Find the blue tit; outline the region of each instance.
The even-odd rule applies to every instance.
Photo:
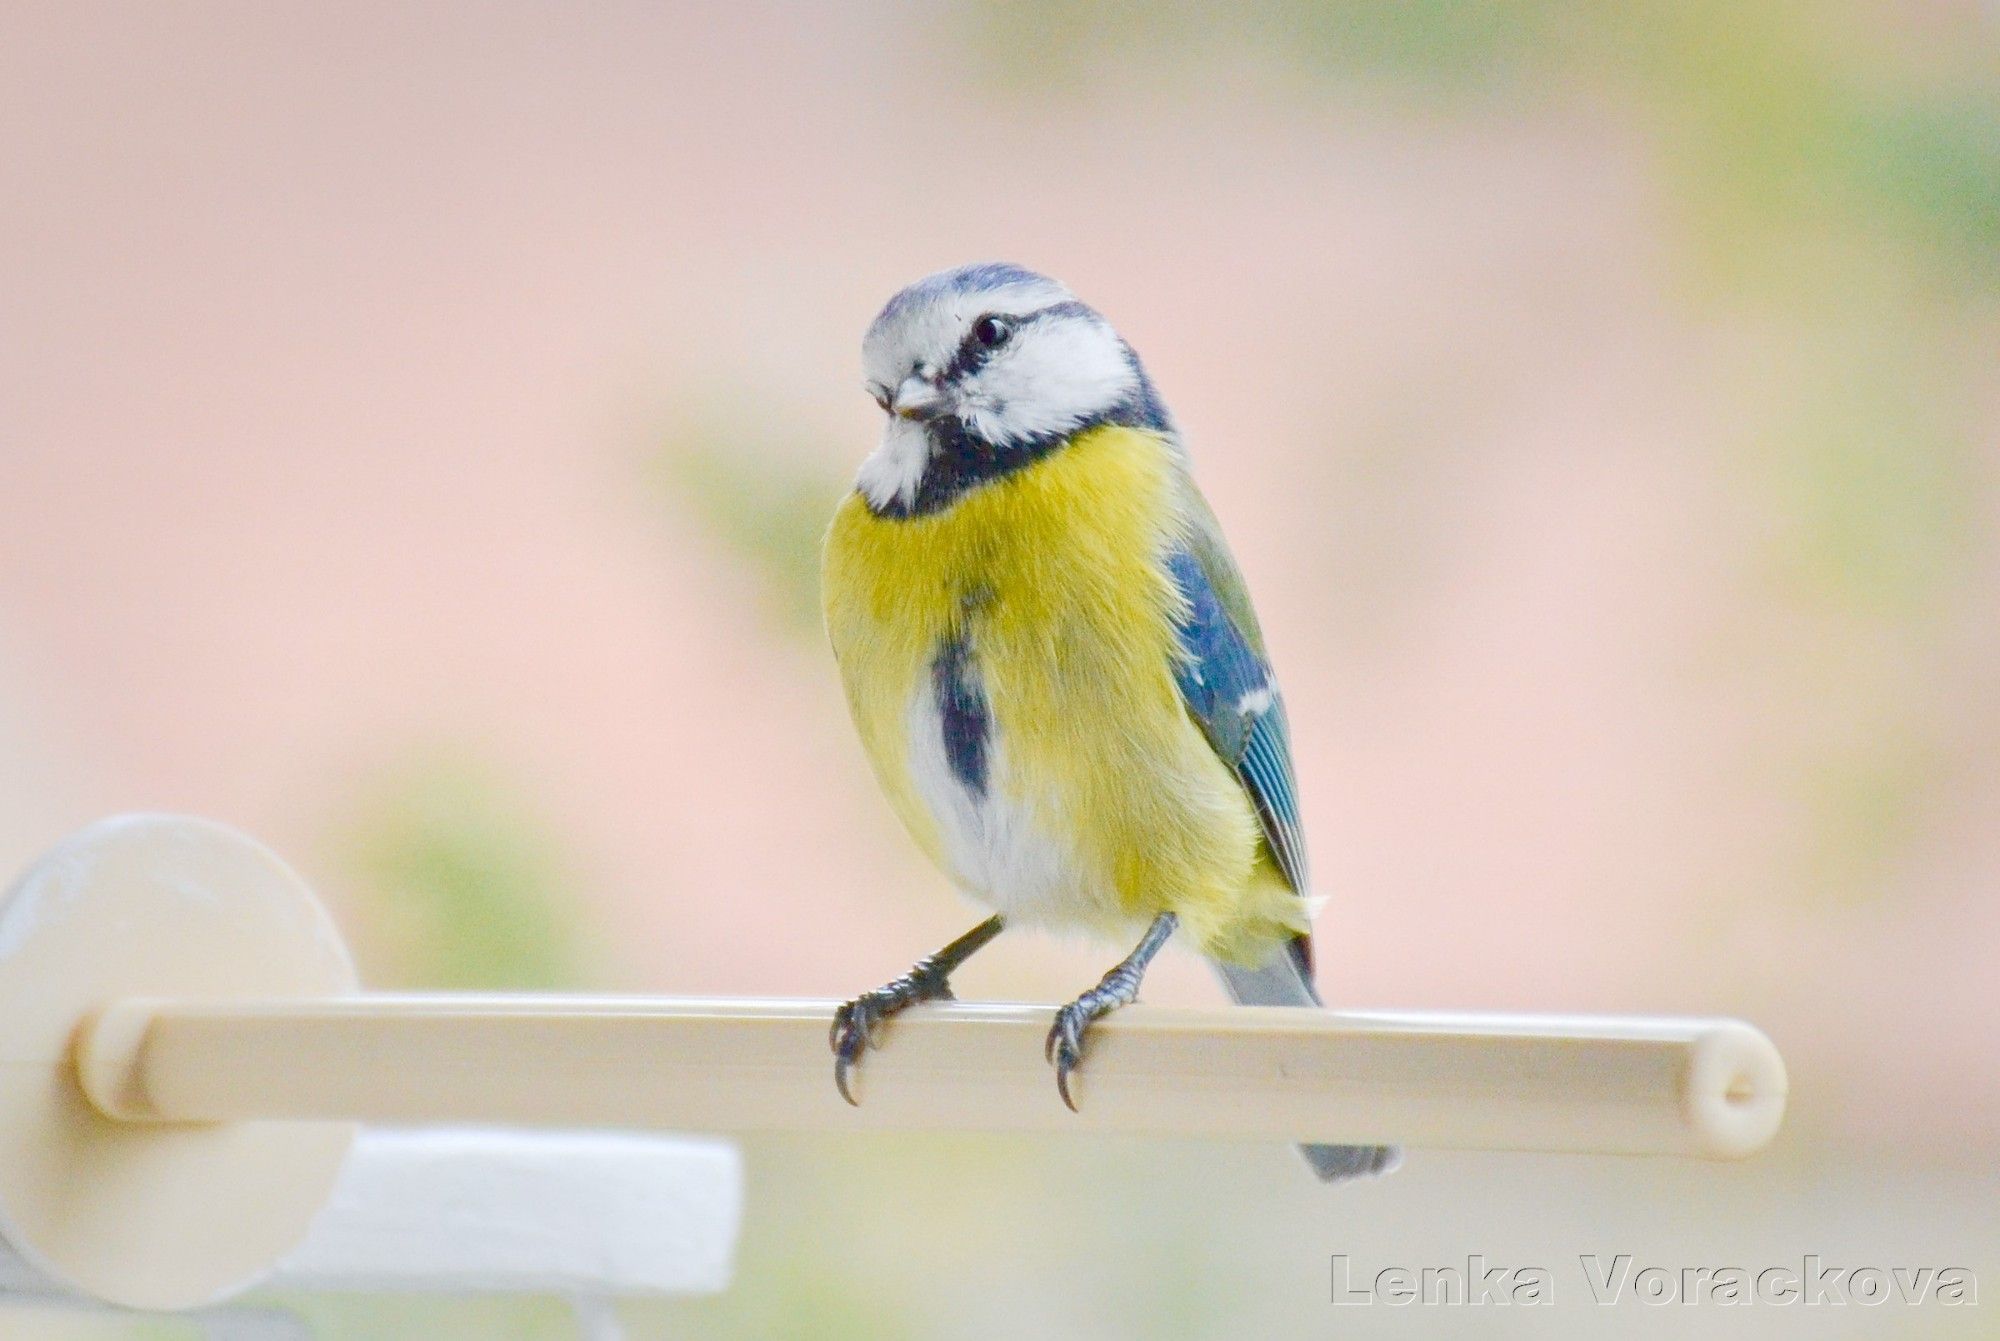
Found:
[[[1055,1018],[1046,1046],[1062,1100],[1075,1108],[1072,1084],[1092,1022],[1135,998],[1148,961],[1174,936],[1209,958],[1238,1003],[1314,1007],[1307,863],[1283,704],[1242,579],[1191,473],[1179,432],[1133,349],[1063,284],[1012,264],[977,264],[934,274],[895,294],[870,326],[862,346],[867,388],[885,414],[881,439],[833,519],[823,551],[823,610],[853,719],[888,801],[926,855],[991,917],[899,978],[842,1006],[831,1029],[838,1089],[852,1103],[851,1073],[890,1015],[924,1000],[950,999],[949,974],[1011,924],[1091,932],[1137,948]],[[1387,1171],[1399,1158],[1393,1147],[1304,1146],[1312,1167],[1328,1180]]]

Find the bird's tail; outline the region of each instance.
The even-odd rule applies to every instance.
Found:
[[[1214,965],[1232,998],[1240,1005],[1266,1005],[1296,1007],[1318,1007],[1322,1005],[1306,968],[1288,944],[1255,968],[1218,962]],[[1302,1144],[1297,1149],[1317,1176],[1328,1183],[1392,1172],[1402,1161],[1401,1147],[1315,1144]]]

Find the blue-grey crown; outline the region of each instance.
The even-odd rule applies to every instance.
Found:
[[[928,276],[909,285],[891,298],[875,319],[873,326],[878,327],[911,308],[946,296],[982,292],[1011,285],[1036,283],[1055,284],[1050,278],[1020,265],[1008,262],[981,262],[964,265]]]

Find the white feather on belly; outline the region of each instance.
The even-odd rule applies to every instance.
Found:
[[[983,794],[966,786],[953,771],[946,753],[942,718],[928,681],[913,697],[907,712],[908,761],[912,782],[935,822],[952,878],[972,897],[1017,921],[1056,927],[1088,920],[1086,910],[1104,896],[1105,883],[1078,861],[1072,842],[1046,825],[1009,777],[1004,729],[994,720],[985,746],[986,784]]]

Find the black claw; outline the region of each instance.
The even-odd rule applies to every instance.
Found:
[[[1079,1111],[1069,1086],[1070,1076],[1082,1062],[1084,1037],[1091,1023],[1111,1008],[1110,1004],[1098,1000],[1096,993],[1090,993],[1059,1011],[1045,1043],[1045,1059],[1055,1066],[1058,1092],[1065,1104],[1073,1113]]]
[[[851,1086],[851,1076],[865,1051],[880,1045],[879,1026],[891,1016],[920,1001],[953,999],[943,974],[920,965],[909,974],[838,1007],[829,1032],[829,1044],[836,1058],[835,1081],[840,1094],[851,1106],[860,1106]]]
[[[860,1106],[851,1089],[850,1074],[857,1059],[870,1043],[874,1020],[868,999],[864,997],[843,1005],[836,1012],[831,1041],[836,1060],[835,1073],[836,1086],[844,1100],[852,1106]]]
[[[1069,1077],[1081,1060],[1079,1047],[1066,1038],[1063,1042],[1056,1065],[1056,1081],[1059,1094],[1065,1104],[1073,1113],[1080,1111],[1070,1090]]]

